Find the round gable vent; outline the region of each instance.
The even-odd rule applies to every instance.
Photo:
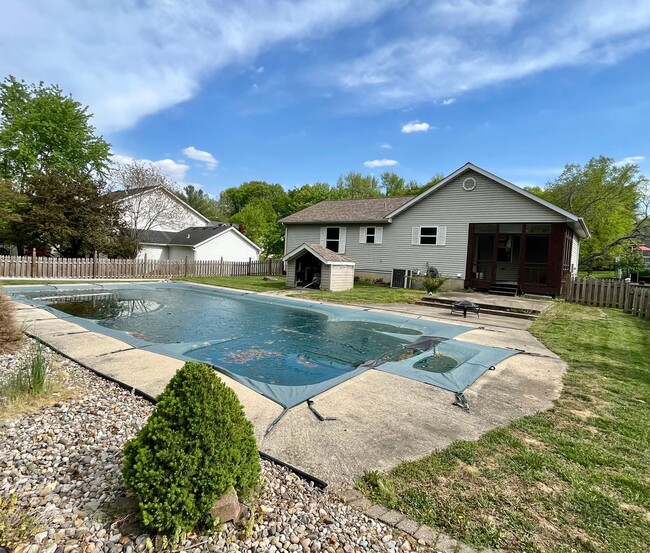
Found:
[[[473,177],[469,177],[464,180],[462,185],[463,189],[467,191],[471,191],[475,189],[477,184],[475,179]]]

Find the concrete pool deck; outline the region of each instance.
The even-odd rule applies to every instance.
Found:
[[[267,435],[268,427],[282,411],[281,406],[224,375],[218,374],[237,394],[254,426],[259,449],[336,487],[348,484],[365,470],[386,470],[404,461],[418,459],[459,439],[476,439],[486,432],[520,417],[550,408],[560,393],[566,364],[523,329],[493,325],[482,318],[476,321],[462,319],[456,322],[476,328],[459,336],[457,340],[487,345],[520,349],[532,355],[518,354],[498,364],[495,371],[489,371],[464,392],[471,408],[469,412],[452,405],[455,394],[429,385],[377,370],[369,370],[315,397],[314,406],[323,416],[337,419],[320,422],[305,403],[290,410]],[[59,318],[47,310],[16,302],[17,318],[30,334],[86,367],[151,397],[157,397],[184,361],[142,349]],[[434,320],[440,319],[403,309],[400,314]]]

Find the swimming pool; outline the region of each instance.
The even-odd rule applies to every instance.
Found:
[[[370,368],[383,370],[439,386],[460,393],[492,365],[517,352],[467,344],[452,339],[471,328],[329,304],[316,304],[269,296],[181,283],[144,284],[91,285],[82,288],[67,286],[32,287],[13,292],[14,299],[48,309],[83,326],[121,339],[134,346],[208,363],[288,409]],[[424,336],[438,337],[434,348],[410,350],[408,345],[420,343]],[[434,362],[443,355],[449,362],[443,367]]]

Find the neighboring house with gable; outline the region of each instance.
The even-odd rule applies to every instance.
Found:
[[[149,260],[183,260],[187,257],[189,261],[208,260],[241,261],[258,260],[261,249],[235,227],[229,224],[211,221],[163,186],[151,186],[117,191],[110,193],[114,200],[119,203],[126,226],[130,229],[138,245],[138,258],[142,258],[146,255]]]
[[[432,268],[451,279],[446,286],[455,289],[470,288],[506,293],[511,291],[558,295],[565,275],[577,273],[580,240],[588,238],[590,233],[582,219],[471,163],[467,163],[431,188],[416,196],[394,197],[352,200],[324,201],[282,219],[285,226],[285,258],[304,244],[318,245],[343,255],[356,263],[355,274],[361,278],[382,279],[398,287],[407,286],[409,274],[424,274]]]

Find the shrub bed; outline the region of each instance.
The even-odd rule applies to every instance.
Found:
[[[248,496],[260,482],[260,463],[252,425],[246,418],[242,406],[235,393],[220,380],[213,369],[201,363],[188,362],[171,380],[159,398],[155,409],[145,426],[135,438],[125,445],[123,478],[137,498],[143,523],[150,530],[178,538],[181,534],[197,527],[210,528],[213,524],[210,515],[210,510],[215,501],[233,486],[241,498]]]

